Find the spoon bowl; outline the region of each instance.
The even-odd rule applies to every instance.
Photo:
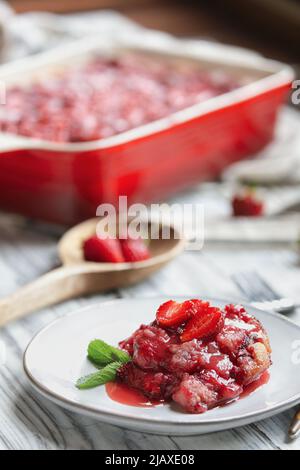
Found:
[[[137,283],[148,277],[161,268],[170,261],[182,251],[184,247],[184,241],[173,227],[170,227],[170,237],[167,239],[161,237],[162,225],[158,227],[159,238],[155,239],[150,239],[148,248],[151,255],[150,259],[132,263],[127,262],[123,263],[95,263],[85,261],[82,248],[84,241],[95,234],[99,218],[94,218],[86,221],[69,230],[62,238],[58,246],[59,256],[64,266],[85,265],[85,268],[92,273],[88,281],[90,292],[100,292],[127,286]],[[154,222],[150,222],[147,228],[149,233]]]
[[[34,311],[66,300],[84,295],[108,291],[114,289],[126,287],[142,281],[156,272],[182,252],[185,246],[185,242],[174,227],[163,225],[153,221],[149,222],[146,227],[151,234],[153,227],[158,235],[157,239],[150,239],[148,247],[151,255],[149,259],[132,263],[98,263],[85,261],[82,248],[84,240],[95,234],[99,218],[95,218],[86,221],[68,230],[58,244],[58,251],[62,266],[47,273],[8,297],[0,300],[0,326]],[[167,239],[162,237],[163,228],[167,228],[170,235]]]

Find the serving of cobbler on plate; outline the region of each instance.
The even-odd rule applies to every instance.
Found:
[[[107,394],[118,402],[142,407],[143,402],[148,405],[168,402],[189,413],[203,413],[210,409],[235,401],[266,382],[267,371],[271,364],[271,349],[267,333],[261,323],[242,306],[229,304],[222,308],[216,307],[205,301],[198,299],[193,299],[180,302],[170,300],[159,306],[155,320],[147,325],[142,324],[130,337],[120,342],[118,349],[108,345],[100,340],[93,340],[88,347],[88,357],[101,370],[80,379],[77,384],[78,388],[90,388],[107,383]],[[130,391],[137,397],[135,403]]]

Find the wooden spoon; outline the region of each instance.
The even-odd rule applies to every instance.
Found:
[[[170,239],[161,238],[150,241],[149,248],[151,255],[150,259],[134,263],[98,263],[86,262],[83,257],[82,245],[83,241],[96,233],[96,226],[100,218],[85,221],[71,229],[63,236],[58,246],[59,255],[63,266],[53,270],[27,285],[21,288],[12,295],[0,300],[0,326],[34,311],[66,300],[88,294],[106,291],[117,288],[129,286],[143,280],[158,270],[175,257],[183,250],[185,242],[178,234],[174,228],[170,227]],[[148,225],[148,229],[154,224],[152,221]],[[157,228],[162,229],[161,224]]]

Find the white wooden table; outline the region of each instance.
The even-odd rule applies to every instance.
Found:
[[[158,449],[162,450],[181,449],[186,450],[201,449],[300,449],[300,441],[287,442],[287,431],[294,409],[273,418],[240,428],[205,436],[177,437],[166,437],[143,434],[100,423],[63,410],[34,393],[26,381],[22,368],[22,353],[33,335],[52,320],[80,307],[97,303],[110,298],[167,295],[215,296],[226,298],[240,297],[241,293],[231,278],[231,274],[246,269],[256,269],[279,293],[300,299],[300,273],[299,260],[296,254],[283,246],[236,246],[233,250],[226,246],[207,246],[200,252],[185,253],[162,271],[144,283],[129,289],[69,302],[44,310],[11,324],[0,332],[0,339],[6,350],[6,363],[0,366],[0,449]],[[1,213],[0,218],[0,296],[7,295],[22,285],[55,266],[58,262],[56,251],[58,236],[47,227],[20,220]],[[291,318],[300,323],[300,309],[292,314]]]

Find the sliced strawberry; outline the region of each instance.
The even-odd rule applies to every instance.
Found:
[[[199,303],[197,312],[188,322],[183,331],[180,338],[182,342],[189,341],[193,339],[200,339],[208,337],[217,334],[221,329],[224,325],[224,318],[222,312],[219,308],[209,306],[209,304],[203,302],[201,306]]]
[[[120,241],[122,250],[124,258],[126,262],[134,262],[146,260],[150,258],[150,253],[145,243],[141,238],[135,239],[128,238]]]
[[[118,239],[110,238],[98,238],[97,236],[93,236],[85,241],[83,247],[84,257],[86,261],[98,262],[102,262],[117,263],[124,262],[124,258],[122,252],[120,244]]]
[[[197,309],[197,303],[203,303],[198,300],[189,300],[181,303],[171,300],[166,302],[159,307],[157,311],[156,316],[157,323],[161,325],[166,327],[177,326],[185,322],[192,316],[196,313]]]

